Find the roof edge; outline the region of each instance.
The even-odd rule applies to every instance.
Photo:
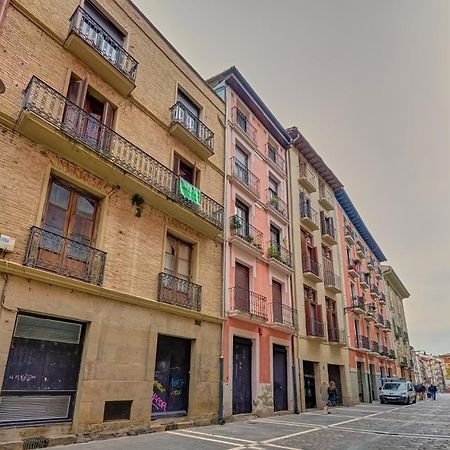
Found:
[[[398,294],[404,299],[409,298],[410,294],[409,292],[392,267],[388,265],[381,265],[382,269],[383,275],[391,284],[395,289]]]

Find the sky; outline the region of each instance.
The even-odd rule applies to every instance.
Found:
[[[370,231],[412,296],[405,303],[410,342],[416,349],[436,353],[450,353],[450,167],[450,0],[226,0],[134,0],[136,5],[203,77],[207,78],[233,65],[237,67],[283,125],[287,127],[296,125],[341,181]]]

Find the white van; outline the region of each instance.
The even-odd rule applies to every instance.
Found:
[[[411,382],[402,380],[394,380],[392,381],[386,381],[381,388],[379,397],[382,404],[392,402],[397,402],[407,404],[416,403],[416,394],[414,386]]]

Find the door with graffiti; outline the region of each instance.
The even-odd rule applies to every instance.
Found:
[[[156,418],[160,416],[182,416],[187,415],[188,409],[189,383],[190,364],[191,340],[159,335],[158,339],[154,381],[152,399],[152,418]]]

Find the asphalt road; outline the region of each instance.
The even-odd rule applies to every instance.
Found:
[[[286,415],[229,423],[223,426],[210,426],[113,439],[53,448],[63,450],[229,450],[253,449],[265,450],[274,449],[297,450],[370,450],[377,449],[410,450],[417,449],[426,450],[433,449],[450,450],[450,394],[438,395],[437,401],[427,400],[411,406],[371,404],[361,404],[356,406],[332,408],[332,414],[326,416],[317,410],[297,415]]]

